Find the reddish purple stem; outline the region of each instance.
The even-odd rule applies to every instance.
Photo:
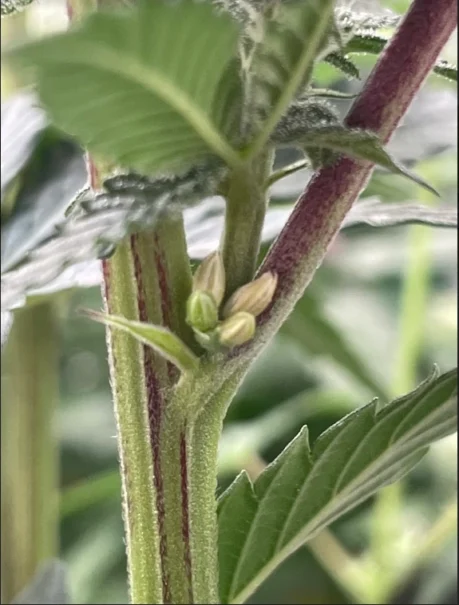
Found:
[[[373,168],[372,164],[343,157],[334,165],[320,169],[312,179],[299,199],[288,222],[266,257],[259,274],[269,270],[278,274],[279,282],[274,304],[261,320],[263,325],[269,317],[274,328],[284,321],[316,271],[347,214],[369,179]],[[441,50],[455,29],[457,20],[457,0],[414,0],[397,32],[381,56],[346,119],[346,125],[374,131],[386,142],[394,131],[438,58]]]

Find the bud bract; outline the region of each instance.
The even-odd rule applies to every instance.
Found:
[[[223,308],[223,317],[227,318],[241,311],[249,313],[256,317],[262,313],[268,306],[271,302],[277,285],[277,276],[271,272],[267,272],[257,279],[241,287],[232,295]]]
[[[255,333],[256,324],[254,316],[246,312],[239,312],[227,319],[219,326],[218,331],[219,341],[221,345],[231,348],[238,346],[252,339]]]
[[[193,277],[193,291],[197,291],[206,292],[212,295],[218,308],[223,298],[225,290],[225,272],[222,258],[220,253],[216,251],[203,260],[197,269]]]
[[[217,325],[218,319],[218,309],[213,296],[206,292],[196,291],[189,296],[187,303],[187,310],[186,321],[191,326],[202,332],[205,332],[212,329]]]
[[[197,342],[205,349],[210,352],[214,353],[220,350],[221,346],[218,339],[218,328],[216,329],[205,332],[202,332],[193,327],[194,336]]]

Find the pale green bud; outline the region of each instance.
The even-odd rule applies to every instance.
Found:
[[[194,291],[187,300],[187,310],[186,321],[191,326],[202,332],[205,332],[212,329],[217,325],[218,319],[218,309],[213,296],[206,292],[198,291]]]
[[[193,277],[193,291],[199,291],[206,292],[212,295],[218,308],[223,299],[225,288],[225,271],[222,258],[220,253],[216,251],[204,259],[197,269]]]
[[[241,287],[232,295],[223,308],[223,317],[227,318],[241,311],[249,313],[256,317],[262,313],[268,306],[271,302],[277,285],[277,275],[267,272],[257,279]]]
[[[255,317],[249,313],[245,312],[239,312],[226,319],[218,328],[219,341],[221,345],[231,348],[238,346],[252,339],[255,333],[256,326]]]

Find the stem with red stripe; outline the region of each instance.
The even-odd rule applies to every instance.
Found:
[[[188,422],[185,414],[168,412],[179,375],[178,370],[148,347],[140,344],[122,331],[107,329],[107,342],[118,437],[129,582],[132,603],[195,603],[192,583],[188,473],[189,469]],[[166,326],[191,347],[196,346],[191,330],[185,322],[186,304],[191,288],[191,275],[182,218],[177,215],[161,220],[153,231],[134,235],[119,246],[111,259],[103,262],[105,311],[129,319]],[[98,0],[68,0],[69,17],[78,19],[100,6]],[[100,188],[101,180],[106,171],[103,166],[90,161],[90,180],[92,188]]]
[[[193,597],[189,535],[187,426],[185,414],[170,413],[169,407],[178,375],[176,369],[146,346],[139,345],[129,336],[117,331],[111,331],[109,344],[111,373],[118,427],[124,498],[124,509],[132,603],[193,603]],[[136,235],[119,247],[113,258],[104,262],[106,312],[129,318],[167,326],[186,340],[188,330],[182,320],[185,316],[184,305],[190,288],[191,276],[183,242],[183,225],[179,218],[161,221],[155,231]]]

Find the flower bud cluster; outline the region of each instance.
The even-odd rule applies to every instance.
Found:
[[[265,273],[259,278],[239,288],[228,300],[220,311],[225,292],[225,272],[222,258],[220,252],[214,252],[201,263],[193,277],[193,283],[192,292],[187,302],[187,322],[193,329],[196,339],[204,348],[214,351],[222,348],[232,348],[243,344],[251,340],[255,334],[256,324],[255,318],[263,312],[271,303],[277,284],[277,276],[269,272]]]

